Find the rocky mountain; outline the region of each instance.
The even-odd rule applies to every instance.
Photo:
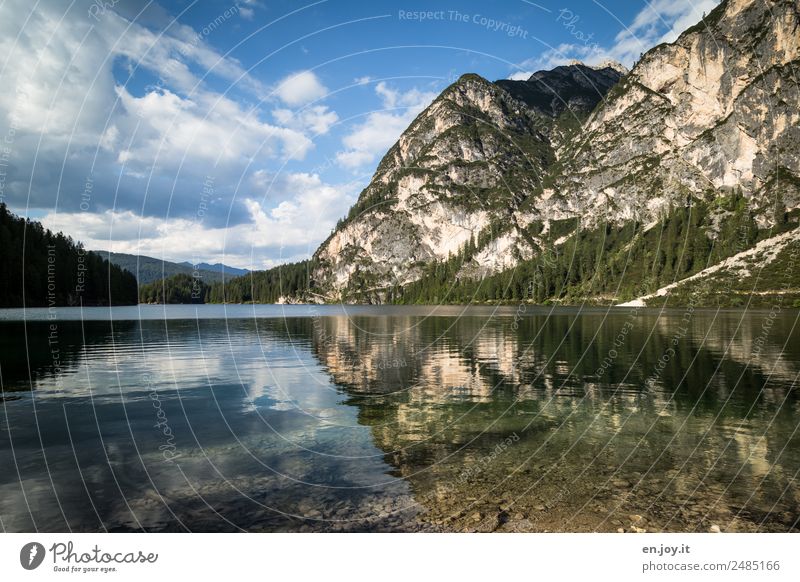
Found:
[[[567,109],[585,114],[592,111],[602,99],[619,81],[628,71],[619,63],[608,62],[596,67],[590,67],[575,60],[571,65],[557,67],[550,71],[542,71],[535,73],[526,81],[500,80],[495,83],[504,89],[514,97],[528,106],[554,118],[558,117]]]
[[[681,281],[702,279],[709,268],[737,256],[758,245],[779,245],[766,263],[789,264],[798,237],[784,234],[795,229],[800,205],[800,88],[798,84],[800,8],[796,0],[726,0],[673,43],[653,47],[628,73],[618,66],[573,64],[535,73],[528,81],[488,81],[474,74],[464,75],[422,112],[384,157],[360,199],[313,256],[312,287],[323,299],[380,302],[494,300],[526,298],[538,301],[620,302],[641,297],[677,297]],[[761,296],[792,294],[800,285],[792,278],[779,289],[765,289],[751,268],[747,268]]]
[[[647,221],[659,218],[670,205],[682,202],[688,196],[716,195],[739,188],[756,210],[760,224],[766,227],[773,214],[769,208],[777,203],[793,209],[800,201],[797,178],[800,174],[800,88],[798,76],[800,6],[796,0],[728,0],[719,5],[704,21],[683,33],[675,43],[653,48],[609,95],[605,103],[592,116],[576,142],[567,144],[558,154],[565,166],[553,189],[568,199],[588,200],[599,214],[608,207],[617,221],[637,215]]]
[[[317,252],[316,282],[327,294],[372,293],[379,298],[384,288],[404,285],[420,278],[427,263],[446,260],[467,246],[476,248],[467,276],[476,277],[513,267],[519,259],[530,258],[539,247],[525,231],[527,217],[518,212],[523,203],[542,187],[544,177],[557,159],[557,153],[622,74],[609,66],[599,70],[583,65],[572,65],[534,74],[528,81],[501,81],[494,84],[474,74],[465,75],[449,87],[416,119],[381,161],[374,177],[344,221]]]

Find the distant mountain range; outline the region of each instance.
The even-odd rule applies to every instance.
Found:
[[[205,262],[194,265],[188,262],[173,262],[146,256],[110,252],[106,251],[93,251],[114,264],[128,271],[136,276],[139,285],[143,285],[181,274],[192,276],[195,272],[203,282],[210,284],[234,278],[248,273],[248,270],[231,267],[220,263],[210,264]]]
[[[250,272],[249,270],[232,267],[221,263],[216,263],[212,264],[204,262],[193,264],[187,261],[185,261],[179,264],[203,271],[208,271],[220,273],[230,277],[234,277],[244,275]]]

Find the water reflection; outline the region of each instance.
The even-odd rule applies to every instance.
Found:
[[[361,309],[354,315],[307,310],[298,317],[59,322],[55,367],[49,322],[2,322],[0,361],[4,399],[0,425],[0,462],[9,469],[0,478],[0,517],[6,530],[267,530],[600,531],[632,530],[704,531],[714,524],[733,531],[786,531],[798,528],[798,401],[794,386],[800,360],[794,314],[770,319],[768,313],[618,311],[539,310],[520,317],[512,310],[477,310],[464,316]],[[164,457],[166,445],[174,446],[175,460]]]
[[[399,475],[408,481],[426,510],[421,519],[449,529],[531,531],[618,530],[704,530],[715,524],[734,530],[788,530],[797,527],[798,499],[795,478],[800,465],[797,446],[798,402],[793,388],[800,359],[794,317],[779,319],[766,336],[761,332],[768,314],[710,313],[661,315],[643,312],[614,314],[537,314],[515,323],[511,317],[420,320],[412,318],[375,322],[365,318],[326,318],[314,335],[336,341],[314,341],[316,353],[359,411],[359,421],[372,427],[373,437]],[[402,367],[386,367],[382,362],[402,362]]]

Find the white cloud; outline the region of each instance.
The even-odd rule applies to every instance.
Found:
[[[108,151],[112,151],[116,148],[119,138],[119,131],[116,125],[110,125],[105,131],[102,135],[99,143],[100,147]]]
[[[49,213],[40,220],[49,229],[67,231],[83,242],[86,248],[144,255],[178,261],[192,260],[196,257],[212,257],[215,261],[228,254],[223,251],[226,228],[206,228],[200,223],[184,218],[166,218],[141,216],[131,211],[116,211],[108,210],[102,213]],[[248,262],[244,254],[236,258],[237,266]]]
[[[367,144],[363,149],[354,149],[337,153],[336,158],[337,162],[346,168],[355,169],[375,161],[378,149],[387,141],[379,137],[370,143],[366,135],[354,135],[353,137]],[[371,131],[367,131],[355,132],[358,134],[375,133]]]
[[[311,253],[335,224],[336,220],[345,213],[353,201],[351,184],[337,187],[323,183],[316,174],[297,173],[279,177],[277,183],[273,183],[268,198],[274,198],[277,194],[276,189],[285,194],[292,193],[270,209],[252,199],[245,201],[255,225],[251,231],[248,239],[254,247],[272,247],[280,245],[307,245]]]
[[[327,88],[323,85],[314,73],[310,71],[301,71],[290,75],[280,81],[275,91],[278,97],[285,103],[290,106],[299,106],[319,99],[325,96],[328,92]]]
[[[365,121],[359,124],[343,138],[342,143],[345,149],[337,153],[337,161],[346,168],[356,169],[373,162],[390,148],[418,114],[428,106],[438,94],[434,92],[424,92],[415,88],[404,92],[392,88],[380,81],[375,88],[376,94],[380,97],[384,110],[375,111],[368,114]]]
[[[301,159],[314,147],[313,136],[327,131],[339,116],[323,105],[309,106],[284,118],[271,117],[235,97],[245,91],[255,103],[270,96],[272,89],[247,73],[237,60],[221,55],[209,43],[220,27],[233,25],[235,20],[220,22],[215,29],[201,33],[168,17],[155,32],[108,9],[99,22],[87,16],[85,8],[52,0],[43,0],[34,8],[23,0],[0,2],[0,52],[3,56],[3,89],[0,93],[0,135],[14,134],[13,155],[0,195],[12,208],[53,209],[57,203],[60,214],[85,206],[103,221],[107,221],[106,209],[158,215],[169,213],[174,219],[195,214],[203,180],[210,173],[216,178],[218,203],[230,208],[235,221],[247,220],[250,215],[240,200],[254,193],[235,191],[253,170],[290,159]],[[225,94],[215,88],[221,83],[227,90],[235,80],[238,89]],[[84,199],[85,185],[90,178],[94,186],[88,201]],[[140,89],[143,76],[156,78],[155,84]],[[227,211],[214,217],[217,223],[223,221]],[[126,86],[127,74],[133,74],[134,82]]]
[[[519,71],[509,75],[509,80],[518,80],[523,81],[528,79],[532,75],[532,71]]]
[[[657,44],[672,42],[686,29],[700,21],[704,13],[708,13],[718,5],[721,0],[694,0],[687,2],[677,2],[673,0],[650,0],[646,5],[636,16],[630,26],[617,34],[614,45],[608,51],[611,57],[626,64],[633,63],[639,56]]]
[[[168,31],[153,31],[136,23],[132,23],[111,11],[107,11],[101,22],[94,30],[108,47],[111,57],[127,57],[133,66],[147,69],[159,75],[162,80],[180,91],[188,93],[205,84],[209,78],[216,77],[235,83],[262,98],[266,98],[269,92],[265,85],[248,73],[236,59],[219,54],[207,41],[221,27],[225,27],[228,20],[222,20],[213,27],[209,26],[205,36],[187,25],[176,22],[171,23]],[[192,72],[192,64],[198,65],[206,75],[206,79],[202,79]]]
[[[354,184],[335,185],[324,184],[317,175],[301,173],[272,176],[261,171],[254,181],[264,189],[264,199],[260,201],[249,197],[243,200],[251,221],[227,227],[208,227],[201,221],[179,218],[143,217],[131,211],[107,211],[103,213],[49,213],[42,218],[42,223],[50,229],[68,231],[90,248],[159,257],[177,261],[220,261],[233,266],[259,269],[274,266],[277,255],[286,260],[296,260],[312,253],[354,201]]]
[[[672,24],[670,30],[663,34],[658,42],[674,42],[682,32],[691,26],[701,21],[704,14],[708,14],[719,4],[721,0],[694,0],[688,3],[690,6],[683,6],[683,10],[676,10],[675,1],[671,2],[672,6],[662,0],[658,0],[650,5],[655,7],[656,11],[662,10],[671,16],[667,21]]]
[[[138,124],[134,145],[128,148],[126,159],[127,163],[136,162],[144,166],[179,171],[186,157],[196,163],[224,165],[229,162],[246,162],[265,156],[280,156],[284,158],[302,159],[314,143],[299,130],[262,123],[253,110],[244,110],[237,102],[215,95],[199,94],[192,98],[183,98],[165,89],[154,90],[141,97],[132,96],[125,87],[117,87],[117,92],[124,108],[130,115],[127,122]]]
[[[316,135],[326,134],[332,125],[337,123],[339,119],[338,115],[334,111],[330,111],[327,106],[319,105],[308,107],[296,112],[289,109],[280,108],[273,111],[273,116],[277,122],[284,126],[303,131],[309,131]]]

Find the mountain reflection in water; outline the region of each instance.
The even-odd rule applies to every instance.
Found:
[[[796,531],[800,505],[796,480],[800,464],[798,397],[794,387],[800,361],[795,313],[744,312],[619,310],[529,309],[520,316],[512,309],[414,308],[295,308],[220,319],[218,306],[196,307],[198,318],[57,321],[58,367],[53,362],[50,322],[0,322],[3,412],[0,416],[0,461],[7,469],[0,477],[0,517],[6,531],[188,530],[319,531],[614,531],[636,527],[650,531],[706,531],[712,524],[731,531]]]

